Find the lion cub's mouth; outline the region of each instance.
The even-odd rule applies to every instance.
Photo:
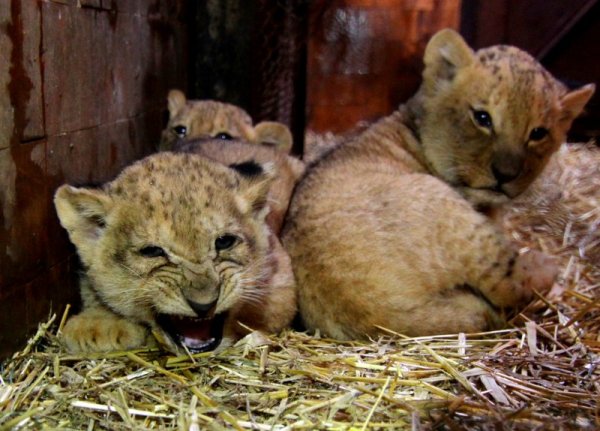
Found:
[[[209,318],[197,318],[185,316],[168,314],[159,314],[156,319],[158,324],[171,339],[177,347],[183,347],[192,353],[196,353],[213,350],[219,345],[222,339],[226,313],[222,313]],[[164,343],[162,339],[158,341],[162,344],[172,344],[170,343]],[[171,347],[171,351],[173,347],[168,345],[165,347]]]

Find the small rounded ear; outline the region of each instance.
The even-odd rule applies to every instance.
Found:
[[[583,111],[584,107],[594,94],[595,88],[595,84],[588,84],[578,89],[570,92],[563,96],[560,102],[561,104],[561,110],[560,123],[564,130],[568,130],[570,127],[573,120]]]
[[[291,150],[293,142],[293,137],[288,127],[281,123],[269,121],[264,121],[259,123],[254,127],[255,133],[255,142],[260,144],[272,146],[283,153],[289,154]]]
[[[185,94],[181,91],[177,89],[173,89],[169,91],[167,99],[168,103],[168,107],[170,119],[174,118],[181,110],[185,106],[187,102]]]
[[[425,82],[432,84],[440,80],[451,81],[456,74],[457,70],[471,64],[474,60],[475,56],[473,51],[456,31],[449,29],[445,29],[438,32],[431,38],[426,47],[424,57],[425,69],[423,74]]]
[[[229,165],[240,175],[240,182],[238,198],[238,202],[244,212],[252,212],[259,218],[264,218],[268,212],[267,208],[268,196],[271,185],[275,178],[277,173],[274,163],[270,162],[260,164],[252,160],[246,162]]]
[[[68,232],[72,242],[77,246],[79,250],[84,249],[91,243],[95,242],[101,235],[106,225],[106,218],[112,205],[112,200],[104,191],[95,189],[79,188],[73,187],[69,185],[62,185],[56,192],[54,198],[55,207],[61,224]]]

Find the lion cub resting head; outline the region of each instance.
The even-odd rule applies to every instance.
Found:
[[[594,92],[595,86],[591,83],[571,92],[527,53],[515,47],[500,45],[473,51],[458,34],[449,29],[436,33],[427,46],[424,57],[425,67],[422,86],[416,96],[407,103],[406,110],[409,117],[409,125],[417,134],[422,146],[423,155],[431,172],[456,188],[471,202],[479,207],[502,204],[522,193],[544,168],[550,157],[564,141],[573,120],[579,115]]]
[[[265,222],[267,194],[274,176],[271,165],[248,164],[236,170],[196,155],[165,152],[150,156],[128,167],[113,181],[98,189],[78,188],[63,184],[56,192],[55,203],[59,218],[76,247],[85,271],[81,284],[83,311],[69,320],[64,329],[64,339],[70,351],[103,351],[134,348],[145,344],[150,329],[163,344],[175,351],[182,347],[191,351],[202,351],[227,346],[247,332],[245,327],[272,332],[279,331],[290,322],[295,312],[294,282],[288,256]]]
[[[280,232],[294,186],[304,172],[304,163],[297,158],[289,155],[292,145],[292,134],[284,124],[273,122],[263,122],[253,127],[251,117],[242,109],[234,105],[208,100],[186,100],[185,96],[180,90],[170,90],[168,97],[168,105],[170,116],[169,122],[163,133],[161,148],[179,152],[195,153],[227,165],[254,162],[262,163],[271,162],[275,165],[277,175],[270,188],[267,203],[269,210],[266,222],[276,234]]]
[[[188,100],[182,91],[174,89],[168,93],[168,99],[169,120],[167,126],[163,131],[160,150],[171,150],[178,139],[186,141],[200,138],[207,139],[212,138],[225,140],[240,139],[250,143],[272,146],[285,153],[289,153],[293,143],[291,132],[284,124],[270,121],[261,122],[254,126],[251,117],[242,109],[234,105],[210,100]]]
[[[504,324],[501,309],[519,307],[534,297],[534,291],[545,293],[553,284],[557,266],[541,252],[520,253],[489,218],[473,208],[501,204],[521,193],[538,174],[565,137],[567,129],[595,90],[592,84],[570,92],[527,54],[513,47],[497,46],[473,52],[456,32],[447,30],[437,33],[427,45],[422,87],[413,99],[348,142],[338,146],[310,167],[294,192],[281,239],[292,260],[298,288],[299,312],[306,327],[339,339],[372,338],[385,333],[382,328],[412,336],[457,332],[480,332]]]

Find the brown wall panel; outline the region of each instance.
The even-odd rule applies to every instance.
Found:
[[[77,296],[74,250],[55,215],[52,199],[55,189],[62,183],[99,184],[115,176],[126,164],[153,151],[159,139],[167,90],[173,87],[187,88],[187,25],[185,21],[186,0],[126,0],[117,2],[104,0],[12,0],[0,2],[0,337],[0,357],[5,356],[22,344],[39,322],[47,318],[51,310],[60,313],[67,301],[73,301]]]
[[[312,3],[309,39],[307,102],[307,112],[308,128],[318,131],[343,132],[353,128],[361,120],[371,121],[388,114],[415,92],[420,82],[423,50],[429,37],[438,30],[445,27],[458,28],[461,0],[340,0],[328,1],[320,0]]]

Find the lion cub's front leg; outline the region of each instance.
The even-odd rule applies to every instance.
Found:
[[[63,330],[63,341],[69,351],[75,353],[103,352],[136,348],[145,345],[148,333],[147,329],[140,325],[118,316],[110,311],[98,307],[84,309],[81,313],[70,318]]]
[[[102,305],[97,299],[90,285],[90,280],[84,275],[80,281],[80,289],[83,302],[83,310],[78,314],[69,318],[62,332],[62,340],[69,352],[76,353],[83,353],[104,352],[137,348],[145,345],[149,331],[143,326],[119,316]]]

